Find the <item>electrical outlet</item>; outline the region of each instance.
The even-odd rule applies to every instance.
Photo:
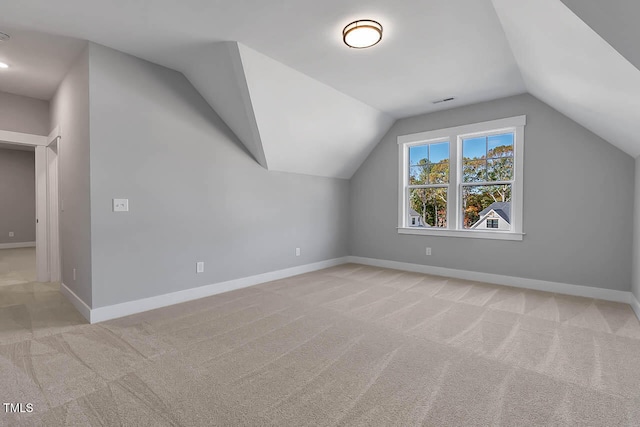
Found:
[[[432,255],[432,249],[429,247],[427,247],[426,250],[426,255],[428,256]]]
[[[14,232],[9,232],[9,237],[14,237],[15,236]]]
[[[301,255],[301,250],[300,248],[296,248],[295,250],[295,254],[297,257]]]
[[[204,271],[204,262],[197,262],[196,269],[196,273],[203,273]]]
[[[129,206],[128,199],[113,199],[113,212],[128,212],[129,210]]]

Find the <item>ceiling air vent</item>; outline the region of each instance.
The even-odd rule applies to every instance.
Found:
[[[7,33],[0,32],[0,42],[4,42],[9,40],[10,39],[10,35],[6,34]]]
[[[446,99],[437,100],[432,102],[433,104],[437,104],[451,101],[455,99],[455,97],[444,98]]]

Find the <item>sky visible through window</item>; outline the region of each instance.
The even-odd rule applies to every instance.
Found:
[[[463,144],[463,157],[471,159],[478,159],[486,157],[488,151],[490,151],[500,146],[513,146],[513,133],[508,133],[506,134],[496,135],[485,137],[485,136],[474,138],[464,139]]]
[[[495,135],[462,138],[462,182],[471,184],[464,186],[462,193],[464,223],[463,228],[470,228],[480,220],[480,212],[497,202],[511,202],[511,183],[494,184],[498,182],[513,180],[514,152],[514,132],[509,132]],[[424,227],[447,227],[447,213],[450,145],[448,141],[421,144],[409,147],[409,190],[408,199],[410,211],[418,214],[421,218],[420,224],[411,222],[411,226]]]
[[[410,147],[410,165],[419,165],[421,160],[429,161],[431,163],[438,163],[443,160],[447,160],[449,157],[449,143],[446,142]]]

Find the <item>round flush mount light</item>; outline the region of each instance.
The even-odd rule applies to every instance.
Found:
[[[3,62],[0,62],[0,69],[5,69],[9,68],[9,65]]]
[[[376,21],[370,20],[359,20],[351,23],[344,27],[343,32],[343,40],[346,45],[352,48],[361,49],[370,47],[375,45],[381,41],[383,29],[381,24]]]

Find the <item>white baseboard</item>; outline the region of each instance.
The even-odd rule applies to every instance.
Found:
[[[562,283],[508,276],[462,270],[385,260],[352,256],[348,256],[348,262],[380,267],[436,275],[495,284],[529,289],[583,297],[599,299],[630,304],[640,319],[640,305],[634,295],[630,292]]]
[[[103,307],[90,309],[72,292],[67,287],[63,292],[79,310],[91,323],[95,323],[139,313],[197,299],[276,280],[323,269],[346,263],[348,257],[343,257],[290,268],[232,280],[180,291]]]
[[[21,248],[36,247],[36,242],[17,242],[13,243],[6,243],[0,244],[0,249],[10,249]]]
[[[633,294],[629,292],[531,279],[439,267],[352,256],[343,257],[266,273],[147,298],[92,309],[64,284],[61,285],[61,291],[90,323],[95,323],[122,317],[243,288],[319,270],[347,263],[354,263],[366,265],[449,277],[515,287],[618,302],[630,304],[640,320],[640,303]]]
[[[91,320],[91,310],[89,306],[81,299],[70,289],[63,283],[61,283],[60,290],[61,292],[74,306],[82,315],[84,317],[90,322]]]
[[[630,304],[639,320],[640,320],[640,303],[639,301],[633,293],[631,293],[631,295],[630,300],[631,298]]]

